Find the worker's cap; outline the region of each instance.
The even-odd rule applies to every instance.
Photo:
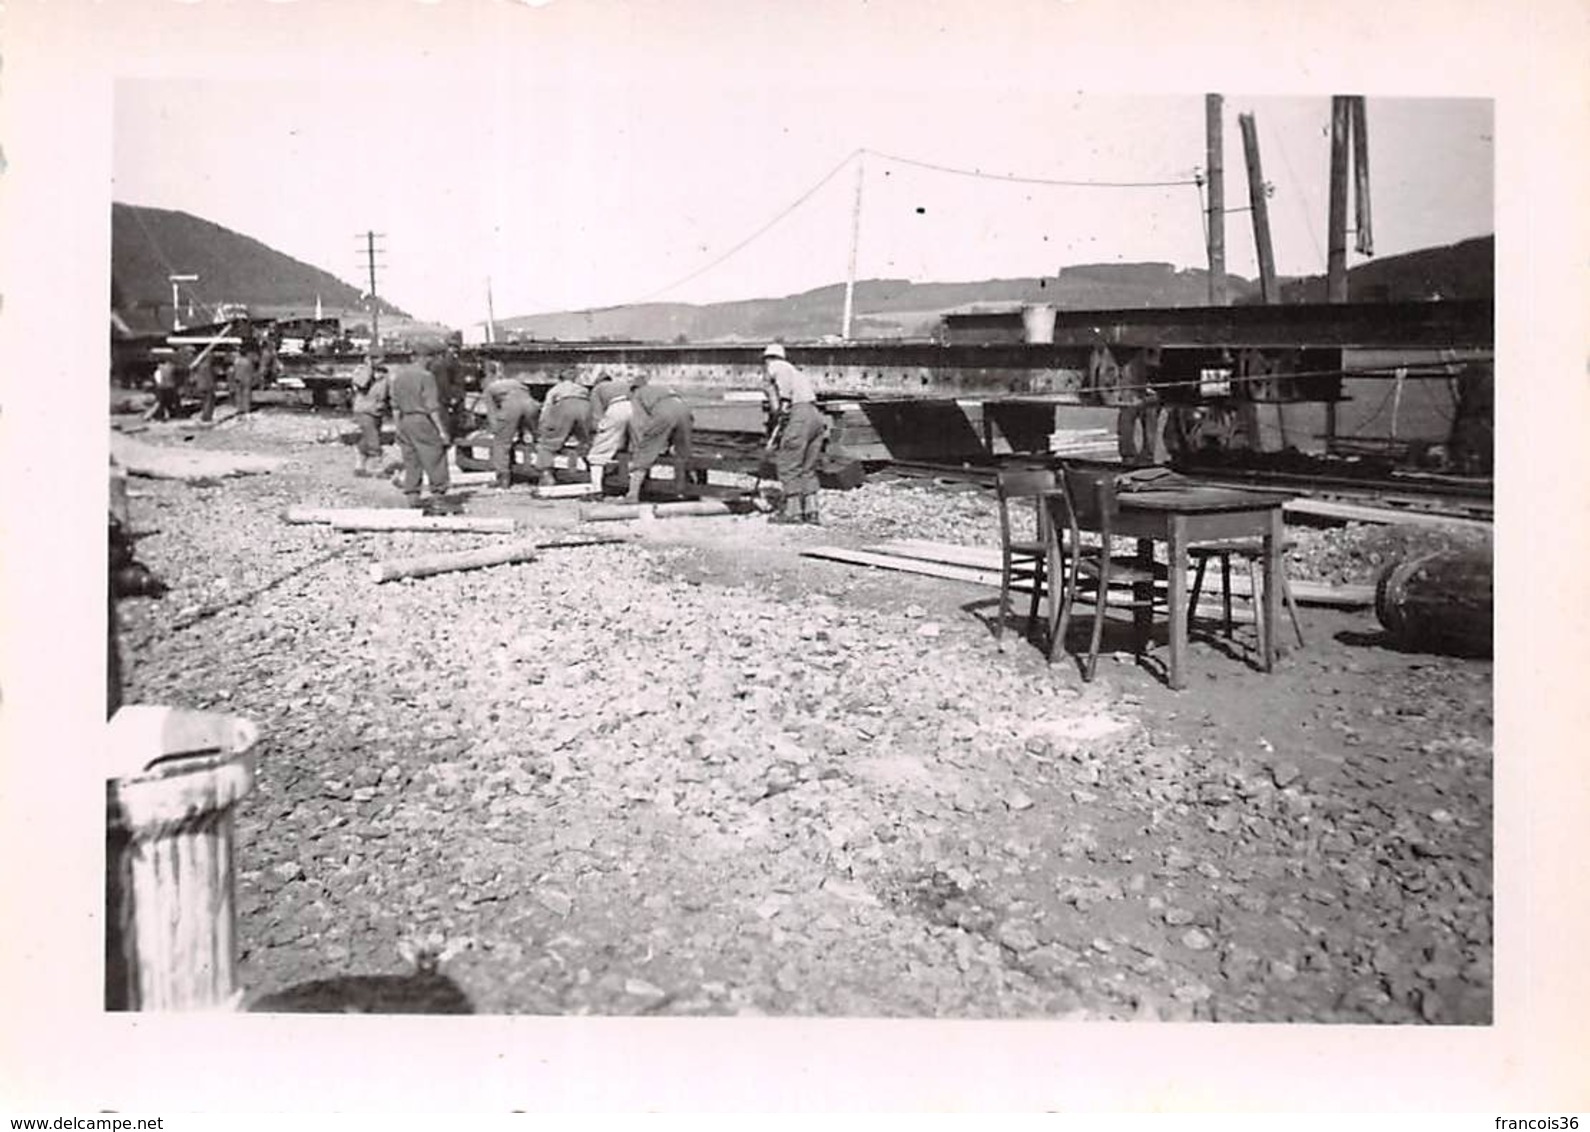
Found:
[[[766,358],[775,358],[784,359],[786,356],[785,351],[783,346],[779,344],[771,344],[765,348],[763,356]]]

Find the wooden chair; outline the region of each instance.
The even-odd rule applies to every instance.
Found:
[[[1258,539],[1232,539],[1191,545],[1188,549],[1189,558],[1197,564],[1189,599],[1189,610],[1196,610],[1208,562],[1218,560],[1221,571],[1223,625],[1225,635],[1230,639],[1233,631],[1231,577],[1231,563],[1233,558],[1241,559],[1248,564],[1250,581],[1250,601],[1254,614],[1258,646],[1262,654],[1269,627],[1265,623],[1261,561],[1263,557],[1263,541]],[[1280,593],[1288,613],[1300,648],[1306,646],[1295,603],[1284,569],[1284,553],[1296,545],[1288,538],[1283,548],[1283,567],[1280,579]]]
[[[1051,602],[1048,657],[1052,662],[1057,646],[1062,648],[1075,600],[1080,596],[1094,607],[1094,618],[1088,652],[1082,667],[1083,680],[1093,680],[1107,610],[1113,605],[1152,615],[1155,610],[1168,610],[1168,569],[1161,563],[1144,563],[1134,556],[1112,555],[1111,549],[1117,506],[1113,473],[1062,468],[1061,489],[1047,494],[1050,540],[1058,571],[1058,602]],[[1146,642],[1140,632],[1135,643],[1137,655],[1141,656]],[[1083,530],[1097,533],[1097,542],[1083,543]]]
[[[1042,513],[1043,493],[1054,489],[1057,481],[1054,471],[1049,469],[1008,469],[997,472],[996,486],[1001,536],[1001,587],[996,639],[1001,652],[1004,646],[1003,633],[1010,610],[1010,593],[1030,590],[1031,597],[1027,620],[1029,633],[1037,619],[1039,602],[1045,591],[1047,567],[1047,552]],[[1022,500],[1030,502],[1033,510],[1031,536],[1019,530],[1012,505]]]

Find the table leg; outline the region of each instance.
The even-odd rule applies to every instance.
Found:
[[[1264,583],[1263,608],[1259,614],[1264,620],[1262,660],[1264,671],[1269,672],[1273,670],[1276,651],[1277,631],[1281,610],[1281,580],[1284,567],[1282,556],[1284,544],[1284,518],[1282,508],[1278,506],[1271,509],[1264,539]]]
[[[1144,652],[1152,630],[1152,583],[1133,585],[1133,597],[1134,643],[1139,657]],[[1136,562],[1146,570],[1152,567],[1154,542],[1150,539],[1138,539]]]
[[[1187,625],[1188,619],[1187,598],[1188,542],[1184,517],[1172,515],[1169,525],[1168,553],[1169,583],[1169,622],[1170,686],[1178,691],[1186,686],[1184,674],[1187,646]]]

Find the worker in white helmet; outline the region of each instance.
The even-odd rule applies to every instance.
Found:
[[[787,360],[783,346],[774,343],[765,349],[763,357],[766,377],[764,392],[767,401],[768,447],[773,453],[783,495],[770,522],[784,524],[801,522],[815,524],[820,522],[818,504],[818,469],[826,427],[824,417],[817,407],[815,387],[810,379]],[[793,499],[799,513],[789,510]]]

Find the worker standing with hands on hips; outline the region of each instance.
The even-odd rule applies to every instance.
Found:
[[[434,376],[424,363],[438,350],[434,344],[422,342],[415,347],[413,361],[392,367],[389,378],[389,397],[403,462],[402,489],[411,507],[419,507],[422,480],[429,480],[432,504],[442,504],[449,487],[447,450],[450,440]]]
[[[637,503],[650,470],[660,456],[671,447],[673,456],[675,494],[682,496],[688,479],[694,415],[682,397],[667,388],[651,385],[643,375],[630,392],[631,473],[626,502]]]
[[[534,437],[542,410],[541,403],[535,398],[527,381],[517,376],[507,376],[498,362],[489,362],[492,372],[483,391],[488,410],[488,420],[492,436],[491,461],[497,488],[511,487],[513,447],[522,439]]]
[[[539,472],[539,486],[555,487],[556,479],[553,470],[554,459],[572,434],[583,455],[590,443],[589,391],[586,385],[574,380],[565,373],[547,394],[541,410],[535,454],[535,465]]]
[[[782,491],[777,510],[769,522],[783,524],[820,522],[817,495],[819,489],[818,468],[827,424],[817,406],[814,385],[804,373],[789,363],[782,345],[772,344],[764,350],[768,428],[768,447],[773,453]],[[799,515],[790,512],[791,499],[798,500]]]

